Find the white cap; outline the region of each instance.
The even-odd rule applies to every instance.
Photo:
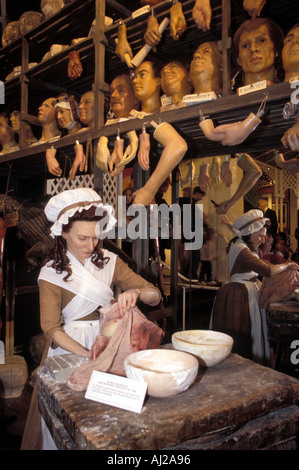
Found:
[[[268,218],[265,218],[262,211],[255,209],[249,211],[241,216],[237,219],[235,221],[233,225],[233,231],[240,237],[252,234],[260,230],[269,220]]]
[[[99,239],[102,234],[109,232],[117,222],[113,215],[114,210],[112,206],[108,205],[103,205],[101,197],[93,189],[87,188],[77,188],[72,190],[66,190],[52,197],[47,204],[44,209],[47,219],[54,223],[51,227],[51,236],[53,237],[61,235],[63,229],[63,225],[67,225],[70,217],[71,217],[77,212],[81,212],[88,209],[94,205],[97,209],[96,215],[102,215],[103,211],[107,211],[109,217],[106,217],[96,225],[96,235]],[[104,220],[106,225],[104,231],[102,228]]]

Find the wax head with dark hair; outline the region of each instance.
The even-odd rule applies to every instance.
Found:
[[[281,68],[281,53],[283,45],[283,32],[279,25],[269,18],[257,18],[245,21],[238,29],[235,34],[233,39],[236,61],[244,73],[244,81],[245,85],[265,79],[274,82],[275,80],[275,72]]]

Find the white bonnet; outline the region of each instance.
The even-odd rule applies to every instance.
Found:
[[[237,219],[235,221],[233,225],[233,231],[240,237],[249,235],[258,231],[263,228],[265,224],[269,219],[264,217],[263,211],[255,209],[249,211],[241,216]]]
[[[112,206],[108,205],[103,205],[101,197],[93,189],[87,188],[78,188],[70,190],[66,190],[52,197],[47,204],[44,209],[47,219],[54,223],[51,227],[51,236],[53,237],[61,235],[62,231],[64,225],[68,224],[69,220],[77,211],[81,212],[88,209],[92,206],[96,206],[99,211],[99,215],[101,215],[103,210],[108,212],[108,216],[103,219],[107,225],[104,231],[100,229],[104,222],[99,222],[96,227],[96,235],[99,239],[102,234],[109,232],[113,228],[116,223],[116,220],[113,215],[114,210]]]

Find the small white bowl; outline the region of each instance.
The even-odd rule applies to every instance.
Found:
[[[198,357],[200,366],[209,367],[213,366],[223,361],[231,352],[233,344],[233,339],[228,335],[220,332],[209,330],[188,330],[174,333],[172,336],[172,341],[173,347],[177,350],[188,352]]]
[[[184,391],[194,382],[198,372],[198,360],[192,355],[179,351],[164,349],[153,349],[136,352],[130,355],[125,359],[124,364],[126,374],[128,378],[149,383],[148,384],[147,394],[154,397],[167,397],[175,395]]]
[[[294,295],[297,301],[299,301],[299,288],[298,288],[294,290]]]

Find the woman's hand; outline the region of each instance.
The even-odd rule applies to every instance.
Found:
[[[287,264],[287,269],[298,271],[299,269],[299,265],[295,262],[290,262],[288,263]]]
[[[136,303],[140,295],[141,290],[137,288],[135,289],[130,289],[124,292],[118,296],[118,300],[119,310],[122,317],[128,312],[130,308],[136,307]]]

